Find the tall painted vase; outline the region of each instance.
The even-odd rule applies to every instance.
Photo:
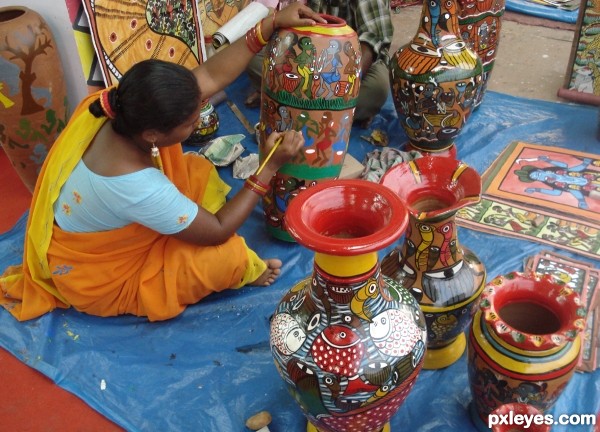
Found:
[[[419,28],[411,41],[399,48],[390,61],[390,77],[393,100],[400,122],[409,140],[409,147],[433,155],[456,156],[454,141],[468,120],[482,87],[483,69],[479,56],[459,37],[458,8],[457,0],[435,0],[423,2]]]
[[[19,6],[0,7],[0,142],[9,159],[20,177],[29,190],[33,191],[42,164],[50,148],[66,123],[67,111],[67,99],[62,66],[54,37],[48,25],[38,13],[26,7]]]
[[[545,413],[549,412],[572,377],[579,358],[581,346],[581,332],[584,328],[586,311],[577,293],[553,276],[545,274],[511,272],[506,275],[496,277],[487,284],[480,298],[480,305],[472,321],[469,333],[468,348],[468,369],[470,386],[473,399],[470,405],[470,411],[473,422],[483,431],[489,414],[503,405],[515,403],[526,403]]]
[[[407,223],[407,211],[400,199],[390,190],[378,184],[359,180],[330,180],[319,184],[299,194],[288,206],[286,221],[289,232],[299,243],[314,252],[313,274],[294,285],[284,296],[278,305],[271,321],[270,342],[275,364],[289,391],[308,418],[308,431],[333,432],[372,432],[389,431],[389,422],[410,391],[421,369],[426,345],[425,319],[414,297],[398,284],[381,273],[377,252],[401,237]]]
[[[459,0],[459,10],[458,19],[461,37],[471,49],[477,52],[482,62],[483,72],[482,87],[475,100],[475,107],[478,107],[482,101],[489,82],[496,57],[500,39],[501,21],[505,11],[505,0]]]
[[[361,51],[356,33],[343,19],[327,15],[322,15],[328,22],[310,27],[297,27],[280,29],[274,33],[268,44],[263,67],[260,120],[258,128],[259,144],[274,131],[296,130],[302,132],[305,140],[305,147],[294,159],[282,166],[271,182],[272,188],[262,202],[268,232],[280,240],[294,241],[284,228],[285,213],[290,200],[303,190],[324,180],[337,178],[341,171],[349,140],[360,83],[360,67]]]
[[[462,162],[452,158],[428,156],[400,164],[390,169],[382,178],[380,183],[388,187],[403,199],[409,210],[409,224],[403,243],[386,255],[382,261],[382,272],[413,293],[425,315],[428,333],[428,342],[424,368],[435,369],[446,367],[458,360],[465,350],[466,342],[465,332],[475,311],[478,299],[484,288],[486,275],[485,266],[472,251],[460,244],[455,219],[457,210],[479,201],[481,193],[481,180],[477,171]]]

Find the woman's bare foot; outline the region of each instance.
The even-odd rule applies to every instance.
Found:
[[[278,259],[264,259],[265,263],[267,264],[267,268],[262,275],[257,278],[251,285],[260,286],[268,286],[274,282],[281,273],[282,261]]]

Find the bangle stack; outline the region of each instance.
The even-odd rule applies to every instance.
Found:
[[[260,21],[253,27],[247,31],[245,38],[246,44],[249,50],[255,54],[259,52],[267,43],[263,36],[261,26],[262,21]]]
[[[252,175],[244,182],[244,187],[249,190],[258,194],[259,196],[264,197],[269,190],[270,186],[263,183],[254,175]]]

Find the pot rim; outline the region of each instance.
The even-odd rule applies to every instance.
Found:
[[[376,183],[358,179],[339,179],[323,181],[301,192],[291,201],[286,211],[285,226],[290,235],[300,244],[314,251],[330,255],[345,256],[355,256],[380,250],[393,243],[404,233],[408,223],[408,211],[400,198],[390,190]],[[371,220],[374,224],[368,234],[346,238],[323,234],[321,227],[328,231],[343,227],[351,216],[362,216],[357,222],[362,223],[366,220]],[[365,210],[356,206],[356,200],[363,198],[363,203],[372,204],[372,208]],[[346,211],[343,218],[338,217],[342,211]],[[387,209],[387,214],[381,213]]]
[[[342,18],[335,16],[322,13],[317,14],[328,22],[326,23],[321,23],[317,22],[314,26],[304,26],[290,27],[295,30],[302,32],[313,33],[320,28],[321,29],[327,29],[328,35],[334,35],[340,36],[348,34],[355,34],[354,29],[347,25],[347,21]]]
[[[486,324],[492,328],[498,337],[513,346],[527,350],[541,351],[558,347],[563,345],[569,341],[573,341],[584,328],[586,311],[577,292],[567,286],[565,282],[550,274],[544,274],[533,272],[519,272],[515,271],[499,276],[488,282],[480,298],[479,306]],[[558,330],[545,334],[534,334],[516,328],[508,324],[501,316],[500,311],[502,307],[520,301],[529,302],[545,308],[555,315],[560,324]]]
[[[24,15],[32,11],[31,9],[25,6],[19,5],[14,5],[12,6],[0,7],[0,15],[11,12],[23,12],[8,19],[4,20],[0,19],[0,23],[7,23],[19,18],[20,18]]]
[[[425,156],[393,166],[387,171],[379,182],[394,191],[406,204],[411,215],[420,221],[453,216],[460,208],[480,202],[482,189],[481,178],[476,170],[462,161],[450,157],[430,156]],[[418,205],[423,199],[433,197],[444,203],[442,208],[423,210]]]

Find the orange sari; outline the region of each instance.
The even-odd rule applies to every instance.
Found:
[[[67,126],[52,147],[41,170],[35,189],[26,229],[23,261],[22,265],[9,267],[0,278],[0,304],[7,309],[20,321],[36,318],[56,308],[73,307],[82,312],[100,316],[131,314],[148,317],[152,321],[169,319],[183,312],[186,306],[197,302],[211,293],[243,286],[257,278],[266,270],[266,265],[245,243],[242,237],[235,235],[223,244],[216,246],[196,246],[156,232],[138,224],[131,224],[121,228],[104,232],[84,233],[64,232],[54,222],[53,206],[64,183],[107,118],[96,119],[88,110],[89,104],[99,96],[97,92],[83,100],[73,115]],[[220,179],[214,166],[204,158],[183,153],[180,144],[160,149],[165,174],[184,194],[210,211],[215,212],[223,205],[230,188]]]

